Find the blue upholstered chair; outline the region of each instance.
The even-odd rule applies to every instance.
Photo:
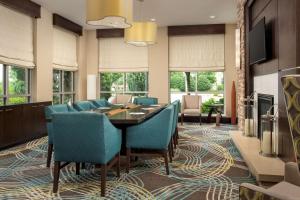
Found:
[[[52,118],[52,114],[57,113],[63,113],[74,112],[78,112],[74,108],[66,104],[59,104],[61,105],[57,105],[47,106],[45,109],[45,115],[47,120],[47,124],[48,142],[48,150],[47,163],[47,167],[50,167],[51,160],[52,156],[53,146],[53,137]]]
[[[181,101],[177,100],[172,103],[172,104],[174,107],[173,125],[172,128],[172,138],[174,145],[175,149],[178,142],[178,126],[177,128],[178,122],[179,106],[180,106],[179,102]],[[173,157],[174,155],[172,142],[171,144],[172,151]]]
[[[95,106],[98,108],[103,107],[110,107],[113,105],[111,104],[105,99],[96,99],[98,100],[93,100],[91,101],[94,105]]]
[[[136,97],[135,99],[134,97],[134,101],[133,103],[137,105],[147,105],[145,106],[150,105],[158,104],[158,100],[157,98],[149,97]]]
[[[80,102],[75,102],[74,104],[74,108],[79,111],[89,111],[93,109],[96,109],[97,108],[92,102],[88,101],[78,101]]]
[[[162,111],[153,117],[141,124],[127,128],[126,141],[127,154],[126,152],[127,159],[127,163],[126,172],[129,173],[130,163],[130,156],[138,156],[142,154],[136,153],[132,150],[137,149],[150,150],[152,155],[156,154],[159,156],[163,156],[165,160],[166,171],[167,175],[169,174],[168,161],[168,149],[171,138],[172,133],[173,120],[174,110],[174,106],[170,105]],[[141,153],[144,155],[147,153]],[[152,151],[155,150],[155,152]]]
[[[55,162],[54,171],[54,175],[53,192],[56,193],[58,189],[59,173],[61,168],[65,166],[65,164],[61,165],[62,161],[67,163],[76,162],[76,174],[79,174],[79,167],[80,163],[86,163],[101,164],[101,196],[105,196],[106,180],[107,169],[116,164],[117,164],[117,175],[120,176],[120,160],[121,138],[121,131],[114,127],[105,115],[101,114],[84,112],[80,112],[76,113],[69,113],[53,114],[53,124],[54,158]]]

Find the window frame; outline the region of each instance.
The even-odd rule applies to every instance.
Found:
[[[119,94],[129,94],[134,96],[134,94],[145,94],[143,95],[148,96],[149,92],[149,73],[148,71],[140,72],[132,71],[134,72],[100,72],[98,73],[99,77],[100,92],[99,93],[100,98],[102,98],[102,95],[100,94],[111,94],[111,96],[113,96]],[[102,91],[101,88],[101,74],[103,74],[104,73],[117,73],[122,74],[123,82],[123,89],[124,90],[115,92],[111,91]],[[130,73],[144,73],[146,76],[146,81],[147,83],[146,87],[147,91],[126,91],[127,89],[127,75]]]
[[[3,67],[3,73],[2,71],[3,78],[3,94],[0,94],[0,98],[3,102],[3,106],[12,105],[18,105],[16,104],[10,104],[8,103],[10,98],[25,97],[26,97],[26,102],[23,103],[29,103],[30,103],[32,99],[32,92],[31,94],[32,88],[31,90],[32,84],[32,71],[31,69],[15,65],[9,65],[0,63]],[[9,67],[12,67],[24,69],[25,71],[25,94],[10,94],[9,91]],[[21,104],[23,104],[22,103],[18,103]]]
[[[72,103],[74,102],[76,97],[75,84],[75,73],[74,71],[70,71],[57,69],[53,69],[52,82],[52,84],[54,84],[53,77],[55,71],[58,71],[59,73],[59,90],[60,91],[56,92],[53,90],[53,86],[52,88],[53,95],[52,96],[52,102],[54,105],[54,96],[59,96],[59,103],[57,104],[64,104],[66,94],[67,95],[72,95],[71,101]],[[65,80],[64,76],[65,72],[70,72],[71,74],[71,86],[72,90],[69,92],[65,92],[64,84]]]

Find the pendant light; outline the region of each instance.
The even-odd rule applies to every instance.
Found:
[[[157,25],[155,21],[136,21],[138,22],[133,22],[132,27],[128,28],[125,29],[125,42],[136,46],[144,46],[151,45],[156,43],[157,31]],[[143,1],[143,0],[138,0],[142,5]]]
[[[114,28],[126,28],[131,27],[133,11],[133,0],[87,0],[87,18],[86,23],[90,25],[104,26]]]

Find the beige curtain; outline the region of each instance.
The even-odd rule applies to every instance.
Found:
[[[34,49],[33,45],[34,41],[33,32],[33,18],[10,9],[0,5],[0,62],[6,64],[21,66],[29,68],[33,68],[35,66],[34,59]]]
[[[224,48],[225,43],[224,38],[224,34],[217,34],[215,35],[207,35],[185,36],[173,36],[169,38],[169,53],[170,71],[215,71],[224,70]]]
[[[53,64],[55,69],[59,69],[71,71],[74,71],[78,70],[77,53],[77,35],[76,35],[71,32],[55,27],[54,26],[53,33]]]
[[[139,72],[148,71],[148,47],[138,47],[131,45],[125,43],[123,38],[100,38],[99,41],[99,71],[102,72]]]

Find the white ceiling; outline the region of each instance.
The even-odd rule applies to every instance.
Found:
[[[145,0],[142,4],[138,1],[134,0],[134,18],[137,20],[143,18],[143,20],[147,20],[154,18],[160,26],[182,25],[205,24],[234,23],[237,21],[236,0]],[[85,24],[86,0],[32,0],[41,5],[48,10],[63,16],[83,26],[88,29],[95,29],[100,27],[89,26]],[[213,14],[216,18],[214,19],[210,18]]]

